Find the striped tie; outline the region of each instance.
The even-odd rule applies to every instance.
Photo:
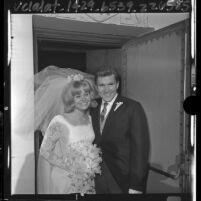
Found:
[[[100,126],[101,134],[103,129],[105,122],[105,116],[107,111],[107,107],[108,103],[106,102],[104,102],[104,105],[102,110],[100,114]]]

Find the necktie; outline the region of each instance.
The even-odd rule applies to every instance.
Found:
[[[100,114],[100,126],[101,134],[103,129],[105,121],[105,116],[107,111],[107,107],[108,103],[106,102],[104,102],[104,105],[102,110]]]

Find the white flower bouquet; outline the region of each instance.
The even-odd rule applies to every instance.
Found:
[[[94,194],[95,193],[94,182],[94,178],[96,174],[101,174],[101,171],[100,164],[102,160],[101,155],[101,150],[95,145],[88,141],[83,140],[78,142],[72,143],[67,146],[66,153],[65,162],[69,177],[70,177],[72,182],[71,185],[71,192],[84,194],[86,193],[90,194]]]

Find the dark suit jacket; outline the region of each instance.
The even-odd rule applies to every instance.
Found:
[[[103,155],[103,159],[107,165],[116,181],[124,193],[128,193],[129,188],[136,190],[144,191],[145,189],[148,168],[149,146],[149,142],[148,127],[146,117],[143,109],[140,103],[136,101],[118,95],[108,115],[102,134],[100,134],[100,130],[99,117],[100,113],[101,99],[97,99],[98,105],[96,108],[91,109],[92,122],[96,137],[94,143],[101,147]],[[118,107],[116,111],[114,111],[118,101],[124,103]]]

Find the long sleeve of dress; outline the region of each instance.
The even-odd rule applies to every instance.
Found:
[[[45,136],[42,143],[40,151],[41,156],[42,156],[51,164],[55,166],[57,166],[63,169],[65,169],[65,164],[63,158],[63,154],[59,154],[55,152],[55,147],[57,143],[62,137],[62,132],[64,132],[64,129],[62,124],[57,122],[53,122],[48,128],[45,134]],[[69,130],[65,129],[65,133],[66,132]],[[59,141],[60,145],[62,144]],[[61,147],[61,151],[62,153],[62,149]]]

